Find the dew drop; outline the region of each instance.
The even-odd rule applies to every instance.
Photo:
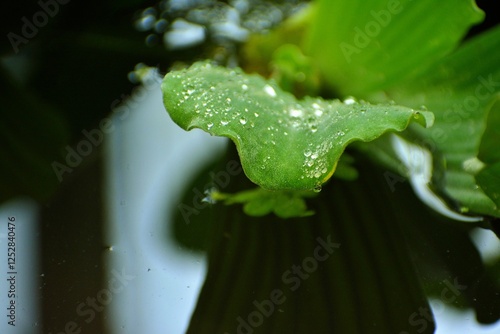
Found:
[[[208,123],[207,126],[208,131],[209,130],[213,127],[213,123]]]
[[[319,156],[317,155],[319,154],[315,153],[311,155],[311,159],[313,159],[313,160],[317,158]]]
[[[241,118],[240,121],[241,124],[245,125],[247,122],[247,120],[243,118]]]
[[[259,114],[258,113],[254,113],[255,117],[259,117]]]
[[[244,84],[240,87],[244,90],[247,90],[248,88],[249,87],[245,84]]]
[[[305,151],[304,154],[304,156],[308,157],[311,156],[312,152],[310,151]]]
[[[344,101],[343,100],[344,104],[349,105],[356,103],[356,100],[352,97],[347,97]]]
[[[266,85],[264,88],[265,91],[269,96],[274,97],[276,96],[276,92],[275,92],[274,88],[269,85]]]
[[[222,126],[225,126],[230,122],[226,121],[222,121],[220,122]]]
[[[302,110],[296,109],[291,109],[289,112],[290,116],[295,117],[301,117],[303,114]]]
[[[313,189],[313,191],[317,193],[321,192],[322,188],[321,184],[317,184]]]

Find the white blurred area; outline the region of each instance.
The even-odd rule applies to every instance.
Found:
[[[500,333],[500,325],[498,322],[491,325],[479,325],[476,321],[474,311],[470,310],[462,311],[449,307],[443,306],[441,301],[437,300],[431,300],[430,302],[437,324],[437,328],[434,334],[496,334]]]
[[[40,318],[39,297],[40,262],[39,253],[40,245],[38,223],[38,210],[37,205],[34,201],[27,198],[18,198],[5,202],[0,206],[0,330],[2,334],[13,334],[40,333]],[[15,298],[9,298],[10,284],[7,280],[12,276],[8,264],[8,252],[13,253],[8,248],[9,239],[8,220],[10,216],[15,218],[15,281]],[[8,310],[11,300],[15,300],[15,326],[9,325]]]
[[[206,262],[204,257],[180,248],[174,241],[166,238],[169,231],[168,213],[176,210],[186,186],[200,167],[222,152],[227,143],[225,139],[214,137],[198,130],[186,132],[173,123],[164,108],[159,83],[145,85],[131,97],[127,103],[130,113],[118,112],[114,120],[115,129],[109,136],[106,146],[108,190],[107,197],[110,223],[106,241],[112,247],[107,264],[112,268],[124,268],[126,274],[136,276],[123,291],[114,297],[108,314],[113,332],[117,334],[156,333],[185,333],[206,273]]]

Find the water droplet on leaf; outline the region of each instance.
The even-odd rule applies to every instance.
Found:
[[[303,111],[298,109],[290,109],[289,114],[291,115],[289,116],[296,117],[301,117],[303,115]]]
[[[265,91],[269,96],[274,97],[276,96],[276,92],[275,92],[274,88],[269,85],[266,85],[264,88]]]
[[[347,97],[347,98],[343,100],[344,104],[349,105],[356,103],[356,102],[355,98],[351,97]]]
[[[313,189],[313,191],[317,193],[321,192],[322,188],[321,184],[317,184]]]

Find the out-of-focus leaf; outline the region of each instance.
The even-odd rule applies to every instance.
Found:
[[[270,75],[273,71],[271,64],[276,53],[282,45],[290,45],[301,46],[303,42],[306,31],[310,28],[310,24],[315,18],[314,4],[310,4],[300,11],[286,20],[273,30],[264,34],[256,34],[252,35],[242,48],[242,60],[244,69],[249,72],[256,72],[266,77]]]
[[[232,194],[227,194],[215,192],[211,196],[216,200],[223,200],[225,204],[244,203],[243,209],[245,213],[251,216],[263,216],[273,212],[280,218],[302,217],[312,215],[313,211],[307,210],[307,206],[303,197],[311,197],[315,195],[312,191],[269,191],[261,188],[257,188]]]
[[[485,193],[494,202],[497,207],[500,207],[500,162],[486,167],[482,170],[476,175],[476,180],[478,184]]]
[[[322,99],[307,97],[303,100],[298,100],[292,95],[283,91],[272,82],[255,75],[246,75],[240,70],[215,67],[206,62],[195,64],[188,69],[167,74],[162,84],[163,98],[165,106],[173,120],[185,130],[199,128],[214,135],[229,137],[236,143],[244,171],[250,180],[268,190],[313,190],[328,180],[334,172],[338,161],[346,146],[353,141],[371,141],[388,131],[403,131],[413,119],[425,127],[433,123],[432,113],[419,111],[399,106],[387,104],[374,105],[349,99],[342,102],[338,100],[326,101]]]
[[[313,58],[330,85],[344,95],[352,95],[358,97],[372,91],[392,86],[404,80],[413,78],[420,75],[436,61],[453,51],[471,26],[483,20],[484,14],[471,0],[454,0],[440,1],[439,6],[432,0],[415,1],[407,0],[396,1],[378,0],[368,2],[359,0],[352,1],[328,0],[320,0],[306,43],[305,53]]]
[[[420,137],[419,141],[432,151],[435,161],[434,181],[436,187],[458,204],[457,209],[463,212],[470,212],[500,217],[500,208],[484,191],[477,181],[475,176],[482,167],[478,157],[489,161],[496,161],[496,154],[491,146],[498,142],[496,127],[499,108],[493,103],[500,88],[500,26],[467,42],[452,54],[437,62],[416,80],[412,80],[388,91],[388,97],[400,103],[415,108],[423,105],[433,111],[436,117],[434,126],[428,131],[422,131],[416,127],[411,129]],[[479,151],[482,144],[482,153]],[[487,120],[489,114],[491,119]]]
[[[273,55],[271,65],[273,71],[271,76],[283,90],[293,93],[297,98],[301,98],[305,96],[317,96],[320,90],[321,80],[321,76],[319,71],[314,65],[310,58],[304,55],[300,48],[293,44],[286,44],[276,49]]]
[[[486,123],[486,128],[480,143],[478,157],[480,162],[486,164],[478,173],[476,176],[477,183],[481,188],[500,209],[500,151],[499,147],[500,141],[500,100],[497,96],[489,111]]]
[[[488,115],[486,121],[486,127],[481,139],[478,155],[479,160],[484,163],[489,164],[500,162],[500,151],[499,147],[500,141],[500,96],[496,96],[492,104],[488,109]],[[495,83],[500,87],[500,82]],[[499,34],[499,40],[500,38],[500,32]],[[497,87],[497,91],[500,90]]]

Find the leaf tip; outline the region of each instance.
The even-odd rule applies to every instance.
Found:
[[[435,117],[433,113],[428,111],[415,111],[413,116],[416,122],[423,126],[423,127],[427,128],[431,127],[434,123]]]

